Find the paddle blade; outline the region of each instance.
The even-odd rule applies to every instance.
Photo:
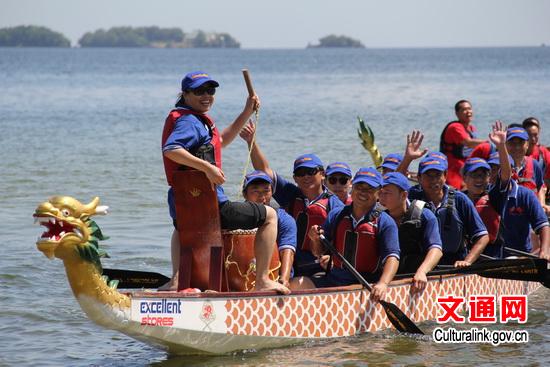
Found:
[[[395,304],[381,300],[380,303],[383,307],[387,315],[389,320],[392,324],[398,331],[403,332],[414,334],[419,334],[424,335],[424,332],[398,308]]]
[[[118,288],[127,289],[156,288],[157,288],[168,282],[170,278],[158,273],[153,272],[137,271],[118,269],[103,269],[103,275],[108,276],[110,280],[119,280]]]

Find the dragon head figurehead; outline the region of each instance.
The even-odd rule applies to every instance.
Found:
[[[55,257],[65,260],[77,253],[82,258],[93,263],[100,271],[101,267],[99,258],[107,254],[99,248],[98,241],[106,238],[97,225],[90,217],[97,214],[106,214],[108,207],[99,205],[99,198],[95,197],[90,203],[84,204],[69,196],[54,196],[39,205],[34,212],[35,223],[45,226],[47,230],[39,237],[36,243],[38,249],[44,253],[49,259]]]

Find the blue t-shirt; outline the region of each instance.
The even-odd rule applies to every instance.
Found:
[[[307,206],[310,202],[304,196],[302,192],[297,185],[286,180],[286,179],[275,172],[274,173],[273,197],[281,207],[288,209],[288,207],[293,200],[298,197],[303,198]],[[328,192],[330,193],[329,200],[328,198],[329,211],[339,207],[343,207],[344,205],[340,199],[337,196],[333,194],[325,187],[323,187],[323,193],[322,195]]]
[[[478,237],[489,234],[472,201],[463,193],[455,190],[454,206],[458,217],[463,224],[464,235],[467,235],[472,243],[476,241]],[[436,208],[432,202],[429,202],[424,192],[420,186],[416,187],[412,190],[409,191],[409,200],[421,200],[426,201],[426,207],[436,214],[441,209],[445,207],[448,200],[449,185],[444,185],[443,189],[444,193],[443,199],[439,207]],[[460,255],[464,258],[466,255],[466,248],[464,248]],[[441,232],[443,223],[439,222],[439,226]],[[436,217],[439,221],[439,217],[437,215]]]
[[[536,195],[530,190],[517,184],[514,180],[511,180],[509,185],[503,189],[492,189],[489,193],[490,202],[501,215],[501,231],[505,246],[531,253],[532,249],[530,238],[530,227],[537,233],[542,228],[549,225],[548,219]],[[505,251],[504,255],[509,256],[514,254],[509,254]],[[497,184],[495,188],[501,186]]]
[[[295,252],[296,250],[296,240],[297,234],[296,223],[294,219],[284,210],[281,208],[277,208],[278,221],[278,225],[277,242],[279,251],[282,251],[286,249],[289,249]]]
[[[207,126],[195,116],[190,114],[191,115],[182,115],[175,123],[174,129],[166,141],[162,149],[164,152],[176,149],[182,148],[188,151],[192,151],[201,146],[210,143],[211,139],[210,133]],[[219,205],[220,204],[228,200],[221,185],[217,185],[216,188]]]
[[[384,264],[388,257],[394,257],[399,259],[400,253],[398,234],[398,229],[394,220],[386,212],[381,212],[378,218],[376,240],[379,252],[379,264]],[[330,242],[332,239],[332,235],[336,230],[336,221],[339,215],[345,207],[338,207],[338,208],[331,210],[323,226],[325,236]],[[370,218],[372,211],[371,211],[358,221],[352,216],[353,226],[355,228]]]
[[[421,224],[424,229],[423,236],[423,242],[422,244],[426,252],[433,248],[438,248],[442,251],[442,242],[440,233],[439,228],[439,224],[437,219],[432,211],[424,207],[421,214]]]

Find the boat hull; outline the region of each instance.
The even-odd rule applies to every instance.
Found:
[[[136,292],[127,294],[131,297],[131,307],[129,319],[110,327],[137,339],[162,348],[176,354],[222,354],[239,350],[281,347],[311,341],[351,336],[391,328],[382,306],[370,300],[368,291],[349,287],[297,292],[287,296],[264,293],[207,293],[183,295],[175,292]],[[411,294],[409,279],[392,283],[386,300],[393,302],[415,322],[434,320],[441,311],[436,298],[450,295],[466,298],[471,295],[527,295],[540,287],[539,283],[509,280],[483,278],[475,274],[430,278],[426,290],[420,294]]]

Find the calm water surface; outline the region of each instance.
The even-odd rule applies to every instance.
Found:
[[[254,84],[263,101],[257,136],[274,169],[289,177],[293,158],[305,152],[315,152],[326,162],[345,159],[355,169],[372,163],[356,137],[356,116],[363,116],[372,127],[383,154],[402,150],[406,133],[415,127],[426,133],[425,145],[435,150],[443,124],[453,118],[453,104],[462,97],[473,101],[476,124],[482,136],[488,134],[491,121],[521,122],[526,116],[537,116],[543,122],[542,141],[550,145],[550,48],[367,50],[269,50],[15,49],[0,48],[0,126],[2,130],[0,149],[0,365],[89,366],[267,365],[321,365],[360,366],[369,364],[458,365],[546,365],[550,364],[548,290],[540,290],[530,298],[528,324],[531,339],[528,345],[438,345],[426,339],[416,340],[387,333],[269,351],[250,351],[215,358],[172,356],[124,336],[98,327],[86,318],[72,295],[60,260],[50,261],[35,249],[35,239],[42,231],[31,223],[35,206],[53,194],[70,195],[86,202],[95,196],[111,207],[110,215],[97,219],[104,232],[112,238],[103,244],[112,257],[104,261],[105,266],[170,273],[169,242],[171,227],[165,202],[166,186],[162,167],[159,141],[165,115],[174,101],[182,75],[192,69],[207,69],[221,84],[212,114],[223,128],[242,110],[247,93],[239,70],[247,66],[251,71]],[[246,157],[246,145],[239,139],[223,152],[228,196],[237,199]],[[425,323],[422,328],[430,332],[435,325]]]

